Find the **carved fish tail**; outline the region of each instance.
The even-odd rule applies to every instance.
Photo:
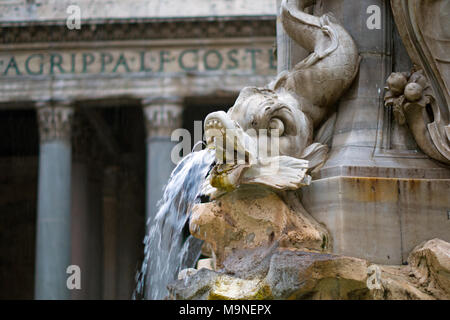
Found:
[[[305,0],[284,0],[281,9],[281,15],[282,23],[288,35],[300,45],[311,52],[307,58],[300,62],[287,74],[276,82],[274,86],[275,91],[283,88],[297,95],[301,101],[308,101],[309,103],[303,103],[304,112],[310,115],[315,125],[321,122],[327,113],[330,106],[334,104],[351,84],[356,76],[359,65],[359,57],[357,48],[352,38],[344,28],[334,21],[333,17],[326,15],[319,17],[308,14],[303,11],[311,1]]]

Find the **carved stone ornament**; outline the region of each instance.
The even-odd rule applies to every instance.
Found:
[[[148,138],[158,137],[171,137],[172,132],[176,129],[180,128],[182,124],[182,115],[183,109],[182,102],[177,98],[173,99],[159,100],[143,100],[144,110],[145,122]]]
[[[422,0],[391,0],[392,9],[397,27],[407,50],[414,64],[415,68],[412,73],[393,73],[387,80],[387,92],[385,96],[385,106],[392,107],[396,120],[401,124],[407,124],[411,131],[420,149],[430,157],[443,163],[450,164],[450,46],[450,2],[445,0],[428,1]]]
[[[244,88],[232,108],[226,113],[221,111],[209,114],[205,121],[205,137],[208,148],[215,150],[216,160],[209,173],[203,190],[209,197],[201,197],[202,203],[194,205],[189,221],[191,235],[204,240],[203,254],[211,258],[193,269],[181,271],[178,281],[169,286],[170,298],[183,299],[449,299],[449,243],[436,239],[421,244],[410,253],[407,266],[383,266],[371,264],[368,260],[331,254],[334,241],[325,226],[314,219],[303,207],[297,189],[310,182],[309,173],[323,165],[327,155],[327,134],[334,125],[333,106],[353,81],[360,65],[358,51],[350,35],[329,15],[318,17],[306,14],[304,9],[314,1],[302,0],[284,0],[281,5],[281,20],[287,35],[312,53],[292,69],[282,73],[265,88]],[[430,76],[424,67],[411,73],[396,73],[389,77],[386,104],[392,107],[397,120],[410,126],[421,147],[440,161],[445,161],[444,133],[448,132],[448,105],[440,103],[448,92],[444,93],[444,86],[438,86],[437,74]],[[444,4],[440,1],[427,1],[431,9],[435,3]],[[422,1],[403,1],[404,5]],[[441,99],[436,90],[441,89]],[[435,70],[446,71],[444,67]]]
[[[296,190],[310,183],[310,172],[319,168],[325,162],[328,150],[326,134],[334,124],[335,114],[332,107],[353,81],[358,71],[360,58],[355,44],[350,35],[329,15],[318,17],[307,14],[303,10],[313,2],[285,0],[281,6],[281,20],[288,35],[312,53],[291,70],[282,73],[265,88],[246,87],[242,90],[233,107],[226,113],[222,111],[211,113],[205,118],[205,135],[207,147],[215,151],[215,162],[208,175],[202,191],[211,201],[194,205],[190,222],[190,233],[196,237],[204,240],[213,253],[216,268],[221,268],[228,259],[233,259],[240,250],[258,250],[276,245],[287,248],[318,252],[330,252],[333,240],[325,227],[320,224],[303,208]]]
[[[70,141],[71,137],[71,133],[74,110],[70,105],[70,102],[63,101],[65,102],[39,102],[37,105],[37,117],[41,142],[47,142],[55,140],[63,140]]]
[[[328,148],[320,135],[314,135],[321,123],[331,124],[325,120],[332,114],[332,107],[353,81],[358,71],[360,58],[354,41],[344,28],[328,15],[317,17],[304,12],[305,7],[311,4],[311,1],[289,1],[282,2],[281,11],[282,23],[288,35],[299,44],[311,52],[307,58],[297,64],[292,70],[281,73],[274,81],[264,88],[247,87],[242,90],[234,106],[226,113],[222,111],[209,114],[205,121],[205,134],[208,147],[216,150],[216,165],[211,172],[205,192],[214,198],[224,192],[228,192],[244,184],[264,185],[277,190],[294,190],[309,184],[310,180],[308,173],[322,165],[326,159]],[[230,150],[224,146],[233,144],[235,159],[230,162]]]

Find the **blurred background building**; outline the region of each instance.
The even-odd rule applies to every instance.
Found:
[[[201,121],[210,112],[231,107],[239,91],[244,86],[264,86],[276,75],[276,59],[273,51],[276,38],[276,0],[270,0],[53,0],[0,0],[0,299],[130,299],[135,286],[135,274],[141,264],[147,217],[153,216],[164,185],[174,165],[170,159],[171,150],[177,142],[171,141],[171,132],[177,128],[185,128],[193,133],[195,120]],[[81,290],[68,291],[66,267],[77,264],[81,270]]]

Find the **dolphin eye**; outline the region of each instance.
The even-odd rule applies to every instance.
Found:
[[[273,135],[282,136],[284,133],[285,127],[283,121],[278,118],[272,118],[269,123],[268,129],[272,136]]]

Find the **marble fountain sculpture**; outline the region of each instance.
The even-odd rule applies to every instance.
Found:
[[[291,70],[282,73],[265,88],[246,87],[242,90],[234,106],[226,113],[221,111],[209,114],[205,120],[205,132],[207,147],[215,152],[216,160],[206,179],[203,189],[205,201],[194,206],[189,220],[190,232],[194,237],[204,240],[203,252],[212,258],[199,261],[199,269],[186,269],[179,273],[179,280],[169,285],[170,297],[174,299],[450,299],[450,244],[437,238],[420,244],[409,254],[408,265],[398,266],[375,265],[364,259],[332,254],[333,240],[326,226],[315,220],[304,208],[298,195],[298,190],[311,183],[311,174],[320,168],[327,159],[329,141],[336,117],[334,106],[343,93],[350,87],[358,72],[360,61],[358,50],[351,36],[331,15],[315,16],[306,13],[304,9],[309,1],[285,1],[281,4],[281,21],[286,32],[293,40],[311,53]],[[443,163],[449,163],[448,143],[449,133],[448,118],[437,115],[439,108],[431,108],[435,115],[433,123],[425,107],[436,102],[427,79],[420,69],[411,74],[393,74],[387,82],[386,106],[394,106],[397,119],[403,124],[408,124],[421,149],[431,157]],[[266,141],[276,141],[275,146]]]

